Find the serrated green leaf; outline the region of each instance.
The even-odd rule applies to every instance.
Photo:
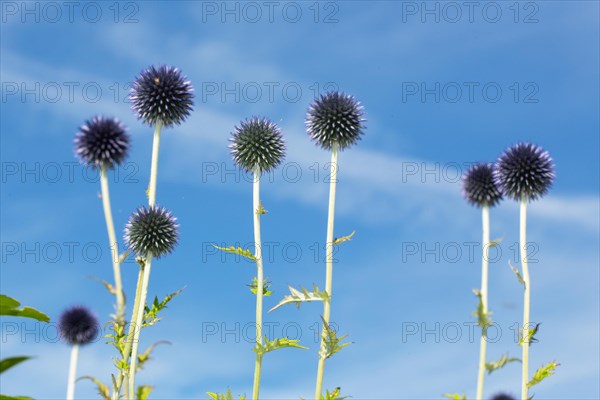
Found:
[[[341,389],[342,388],[338,387],[333,390],[334,391],[329,392],[329,390],[326,390],[326,392],[325,396],[321,395],[320,394],[320,399],[323,400],[341,400],[346,399],[349,397],[347,396],[340,396]]]
[[[453,400],[467,400],[466,395],[462,395],[455,393],[451,394],[447,393],[443,396]]]
[[[213,248],[214,247],[219,250],[233,254],[239,255],[249,259],[256,262],[256,258],[252,252],[248,249],[243,249],[240,247],[228,246],[230,247],[220,247],[216,245],[213,244]]]
[[[510,357],[506,354],[502,356],[497,360],[492,362],[486,362],[485,365],[485,369],[487,370],[488,374],[490,374],[496,370],[503,368],[506,364],[513,362],[521,362],[520,358]]]
[[[485,329],[491,325],[492,323],[490,316],[493,313],[489,312],[484,312],[484,308],[482,296],[481,292],[477,289],[473,289],[474,294],[478,297],[479,302],[476,310],[471,314],[476,317],[477,317],[478,321],[478,325],[483,329]]]
[[[290,291],[290,295],[285,296],[278,304],[269,310],[270,312],[286,304],[293,303],[299,308],[302,302],[322,301],[329,301],[329,294],[325,291],[320,291],[315,284],[312,292],[310,292],[302,286],[300,291],[288,285]]]
[[[337,238],[336,237],[332,243],[333,246],[338,245],[344,242],[351,240],[351,239],[354,235],[356,231],[351,231],[353,232],[348,235]]]
[[[348,336],[344,335],[340,337],[337,336],[337,332],[331,328],[331,326],[321,317],[321,319],[324,325],[325,331],[324,343],[325,345],[325,353],[324,355],[326,359],[331,357],[345,347],[353,343],[353,342],[340,343]]]
[[[263,344],[256,343],[254,350],[257,354],[263,355],[267,353],[273,351],[283,348],[293,348],[308,349],[308,348],[299,344],[299,339],[280,338],[270,341],[265,335]]]
[[[91,381],[96,385],[98,392],[103,399],[106,400],[111,400],[110,392],[108,386],[104,384],[99,380],[98,379],[91,376],[85,376],[81,377],[77,379],[77,381],[82,380],[86,380],[86,379]]]
[[[548,364],[539,368],[534,374],[531,380],[527,383],[527,387],[530,388],[535,385],[539,383],[548,377],[554,375],[555,369],[561,365],[553,361]]]
[[[42,312],[33,308],[29,307],[25,307],[18,309],[20,302],[6,295],[0,294],[0,315],[13,316],[33,319],[44,322],[49,322],[50,320],[49,316]]]
[[[31,358],[32,357],[26,356],[18,356],[16,357],[8,357],[1,360],[0,361],[0,373],[1,373],[9,369],[18,364]]]
[[[537,323],[532,329],[528,329],[527,333],[527,337],[525,338],[523,333],[524,331],[525,330],[521,329],[521,333],[519,339],[519,345],[523,346],[522,345],[526,342],[530,345],[533,343],[538,343],[538,339],[534,336],[538,333],[541,323]]]
[[[519,282],[525,286],[525,282],[521,274],[517,268],[513,266],[511,262],[509,260],[509,266],[511,269],[515,274]]]
[[[155,297],[151,307],[145,306],[144,313],[142,328],[153,325],[161,319],[158,316],[159,312],[162,311],[173,298],[181,293],[185,288],[185,287],[177,291],[167,295],[163,300],[159,302],[157,297]]]
[[[152,352],[156,347],[157,346],[161,344],[172,344],[168,341],[162,340],[156,342],[149,347],[144,353],[140,354],[138,354],[138,362],[136,366],[136,371],[138,371],[142,369],[144,365],[150,358],[150,356]]]
[[[212,400],[235,400],[232,394],[230,389],[228,388],[226,393],[207,392],[207,393]],[[238,399],[240,400],[244,400],[246,399],[246,395],[238,395]]]
[[[270,296],[273,292],[269,290],[271,283],[267,278],[263,282],[263,296]],[[251,284],[247,284],[248,287],[250,287],[250,291],[255,295],[257,294],[257,290],[258,284],[257,279],[255,276]]]
[[[146,400],[148,397],[150,393],[154,388],[154,386],[144,385],[139,385],[137,389],[136,396],[136,400]]]

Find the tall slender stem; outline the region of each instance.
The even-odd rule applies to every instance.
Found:
[[[153,144],[151,164],[151,169],[150,180],[148,190],[148,194],[149,206],[155,205],[156,199],[157,173],[158,175],[158,163],[161,129],[162,125],[160,121],[158,121],[155,127],[153,139]]]
[[[256,310],[256,342],[257,346],[262,345],[262,334],[263,300],[263,288],[264,284],[261,242],[260,219],[260,172],[257,168],[254,172],[253,189],[253,205],[254,227],[255,254],[257,270]],[[260,379],[261,375],[262,359],[263,355],[257,351],[256,357],[253,390],[253,400],[257,400],[259,397]]]
[[[111,252],[115,284],[115,294],[117,302],[116,313],[116,323],[123,326],[125,322],[125,301],[122,283],[119,254],[111,207],[109,190],[106,167],[103,164],[100,169],[100,177],[102,197],[103,207]]]
[[[489,255],[490,237],[489,210],[489,206],[484,205],[482,209],[482,264],[481,287],[480,291],[484,314],[488,314],[488,265]],[[480,340],[480,353],[478,374],[477,391],[476,400],[483,400],[483,392],[485,372],[485,368],[487,344],[487,327],[482,327],[482,332]]]
[[[73,400],[74,398],[75,388],[76,374],[78,358],[79,348],[79,344],[73,344],[71,350],[70,363],[68,379],[67,391],[66,400]]]
[[[333,245],[335,204],[338,163],[338,145],[334,142],[332,147],[332,151],[330,175],[330,187],[328,213],[328,219],[326,243],[326,285],[325,289],[329,297],[324,303],[324,310],[323,315],[324,325],[322,331],[315,392],[315,399],[319,399],[322,395],[323,378],[326,355],[325,353],[326,349],[325,339],[327,334],[326,326],[330,321],[331,305],[332,287],[333,265]]]
[[[524,196],[521,200],[520,211],[520,238],[521,258],[524,286],[524,301],[523,324],[522,357],[522,375],[521,398],[524,400],[528,400],[528,389],[527,384],[529,380],[529,374],[528,370],[529,362],[529,353],[530,339],[529,335],[530,313],[530,278],[528,266],[527,251],[526,225],[527,200]]]

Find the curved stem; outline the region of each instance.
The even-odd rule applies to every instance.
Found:
[[[326,326],[330,321],[331,306],[332,286],[333,264],[333,244],[335,204],[337,176],[338,162],[338,145],[334,141],[332,151],[330,177],[330,187],[328,213],[328,219],[326,243],[326,285],[325,289],[329,297],[324,303],[324,311],[323,315],[324,325],[322,331],[315,392],[315,399],[317,400],[322,396],[322,392],[324,369],[326,357],[325,353],[326,349],[325,339],[327,334]]]
[[[490,241],[489,226],[489,207],[485,204],[482,209],[482,229],[483,233],[482,238],[482,268],[481,287],[480,291],[484,314],[488,314],[488,266]],[[480,342],[480,353],[478,374],[477,391],[476,400],[483,400],[483,392],[485,372],[485,368],[487,344],[487,334],[486,327],[482,327],[482,332]]]
[[[254,225],[255,254],[257,269],[256,311],[256,342],[257,346],[262,344],[262,324],[263,302],[263,290],[264,282],[261,243],[260,220],[260,172],[257,168],[254,173],[253,190],[253,203]],[[253,387],[253,400],[257,400],[259,396],[260,380],[263,354],[257,352],[255,364],[255,369]]]
[[[111,251],[111,256],[113,267],[115,286],[115,294],[117,302],[116,313],[116,323],[122,326],[125,322],[125,301],[122,283],[119,254],[111,207],[106,167],[103,165],[100,169],[100,177],[102,197],[103,207],[107,229]]]
[[[68,379],[67,391],[66,400],[73,400],[75,391],[76,372],[78,359],[79,345],[74,343],[71,350],[70,363]]]
[[[530,313],[530,278],[528,266],[527,252],[526,223],[527,201],[524,196],[521,201],[520,210],[520,237],[521,259],[523,273],[524,289],[524,301],[523,324],[522,359],[522,375],[521,398],[524,400],[528,400],[528,389],[527,384],[529,380],[528,366],[529,364],[529,353],[530,339],[529,335]]]

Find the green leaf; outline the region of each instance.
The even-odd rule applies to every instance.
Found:
[[[31,358],[32,357],[26,356],[18,356],[16,357],[10,357],[0,360],[0,373],[1,373],[18,364]]]
[[[538,339],[534,336],[538,333],[541,323],[537,323],[532,329],[528,329],[526,338],[523,333],[520,334],[519,341],[519,345],[521,345],[522,346],[525,342],[530,344],[538,342]],[[521,329],[521,333],[525,330]]]
[[[40,321],[45,322],[49,322],[50,320],[49,316],[33,308],[27,307],[23,307],[22,309],[18,309],[20,302],[12,298],[5,295],[0,294],[0,315],[14,316],[18,317],[31,318]]]
[[[555,368],[561,365],[553,361],[548,364],[539,368],[534,374],[531,380],[527,383],[527,387],[530,388],[535,385],[539,383],[546,378],[550,376],[554,375]]]
[[[466,395],[462,395],[455,393],[451,394],[447,393],[443,395],[443,396],[453,400],[467,400]]]
[[[144,353],[140,354],[138,354],[138,362],[136,366],[136,371],[138,371],[142,369],[144,364],[150,359],[150,356],[155,347],[161,344],[171,344],[170,342],[163,340],[156,342],[149,347]]]
[[[474,294],[478,297],[479,301],[476,311],[471,314],[477,317],[478,321],[478,325],[483,329],[485,329],[490,326],[492,322],[490,318],[491,312],[484,312],[484,308],[482,296],[481,292],[477,289],[473,289]]]
[[[337,336],[337,332],[331,328],[326,322],[321,315],[322,321],[324,325],[326,334],[324,338],[325,349],[325,353],[324,355],[326,359],[331,357],[345,347],[353,343],[353,342],[340,343],[348,336],[344,335],[340,337]]]
[[[83,376],[79,378],[76,381],[88,379],[89,380],[96,384],[98,392],[103,399],[106,400],[111,400],[110,392],[108,387],[99,380],[98,379],[91,376]]]
[[[185,288],[185,287],[177,291],[167,295],[161,302],[158,301],[158,297],[155,297],[151,307],[145,306],[142,328],[153,325],[161,319],[158,316],[159,312],[162,311],[173,298],[181,293]]]
[[[351,240],[351,239],[354,235],[356,231],[352,231],[350,234],[342,237],[337,238],[336,237],[332,243],[333,246],[338,245],[344,242]]]
[[[0,400],[33,400],[32,398],[25,396],[11,396],[0,394]]]
[[[501,237],[502,238],[495,239],[489,242],[489,247],[494,247],[498,245],[502,242],[503,238]]]
[[[139,400],[146,400],[148,397],[151,391],[153,390],[154,386],[145,385],[141,385],[137,387],[136,399]]]
[[[254,349],[253,349],[257,354],[262,355],[269,352],[283,348],[292,348],[309,349],[299,344],[299,339],[278,338],[272,341],[268,340],[266,336],[264,338],[264,344],[257,343]]]
[[[525,282],[521,274],[517,268],[512,265],[510,261],[509,262],[509,266],[513,272],[514,272],[517,277],[518,281],[525,286]]]
[[[263,201],[259,201],[259,205],[257,210],[256,211],[257,215],[263,215],[268,213],[268,211],[264,209],[262,202]]]
[[[342,400],[348,398],[348,396],[340,396],[341,387],[336,387],[333,391],[329,392],[329,390],[326,390],[326,392],[325,396],[321,395],[320,394],[320,399],[323,400]]]
[[[228,388],[226,393],[207,392],[207,393],[212,400],[235,400],[232,394],[230,389]],[[239,400],[244,400],[246,399],[246,395],[238,395]]]
[[[288,285],[290,291],[290,295],[285,296],[278,304],[269,310],[270,312],[286,304],[293,303],[299,308],[302,302],[322,301],[329,301],[329,294],[325,291],[320,291],[315,284],[311,293],[306,289],[302,287],[300,291]]]
[[[271,282],[266,279],[263,282],[263,296],[269,296],[273,293],[269,288],[271,284]],[[256,277],[254,277],[252,283],[246,285],[251,288],[250,289],[251,292],[256,295],[257,293],[258,282]]]
[[[93,276],[89,277],[93,280],[102,284],[110,294],[116,295],[116,290],[111,283]]]
[[[485,369],[487,370],[488,374],[491,374],[495,370],[503,368],[507,363],[514,362],[520,362],[522,361],[518,358],[512,357],[508,357],[508,355],[506,354],[502,356],[497,360],[492,362],[486,362],[485,365]]]
[[[240,247],[228,246],[230,247],[220,247],[213,244],[213,248],[214,247],[219,250],[230,253],[242,256],[247,258],[253,261],[256,261],[256,257],[253,254],[249,249],[243,249]]]

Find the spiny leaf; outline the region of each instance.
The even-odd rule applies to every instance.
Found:
[[[341,392],[340,394],[341,389],[339,386],[332,391],[330,393],[327,389],[326,392],[325,396],[321,395],[320,394],[320,399],[323,400],[341,400],[346,399],[349,397],[347,396],[340,396]]]
[[[345,347],[353,343],[353,342],[340,343],[348,336],[344,335],[340,337],[337,336],[337,332],[331,328],[329,324],[328,324],[321,315],[321,318],[325,328],[326,334],[324,338],[325,349],[325,353],[324,355],[326,359],[331,357]]]
[[[531,380],[527,383],[527,387],[530,388],[535,385],[539,383],[546,378],[550,376],[554,375],[555,368],[561,365],[553,361],[548,364],[539,368],[534,374]]]
[[[456,393],[450,394],[446,393],[445,395],[444,393],[444,397],[446,397],[453,400],[467,400],[466,395],[461,395]]]
[[[138,371],[142,369],[144,364],[150,359],[150,356],[155,347],[161,344],[171,344],[170,342],[163,340],[156,342],[149,347],[143,354],[138,354],[138,363],[136,366],[136,371]]]
[[[240,247],[228,246],[230,247],[220,247],[216,245],[213,244],[213,248],[214,247],[219,250],[238,255],[245,257],[253,261],[256,261],[256,258],[249,249],[243,249]]]
[[[338,245],[344,242],[351,240],[351,239],[354,235],[356,231],[352,231],[352,233],[348,235],[337,238],[336,237],[332,243],[333,246]]]
[[[108,386],[104,384],[99,380],[98,379],[91,376],[83,376],[79,378],[76,381],[88,379],[89,380],[96,384],[98,392],[103,399],[105,400],[109,400],[111,399],[110,392]]]
[[[270,296],[273,292],[269,289],[271,282],[266,279],[263,282],[263,296]],[[256,295],[257,293],[258,282],[256,277],[254,277],[252,283],[246,285],[251,288],[250,289],[251,292]]]
[[[230,389],[228,388],[226,393],[207,392],[207,393],[212,400],[235,400],[232,394]],[[246,395],[238,395],[239,400],[244,400],[246,399]]]
[[[529,344],[538,342],[538,339],[534,337],[538,332],[540,327],[541,323],[537,323],[535,326],[527,331],[527,338],[526,336],[525,338],[523,333],[520,334],[519,341],[519,345],[523,345],[524,342],[529,343]],[[525,330],[521,330],[522,333]]]
[[[181,289],[168,295],[160,302],[159,302],[157,297],[155,297],[151,308],[146,305],[144,312],[143,322],[142,326],[145,327],[150,326],[154,324],[160,320],[158,313],[165,308],[170,301],[176,296],[182,292],[185,288],[185,287]]]
[[[136,400],[146,400],[153,389],[154,388],[153,386],[145,385],[141,385],[137,387]]]
[[[290,295],[285,296],[278,304],[269,310],[270,312],[286,304],[293,303],[299,308],[302,302],[322,301],[329,301],[330,297],[326,291],[320,291],[315,284],[312,292],[310,292],[302,286],[300,291],[288,285],[290,291]]]
[[[267,214],[268,211],[264,209],[262,202],[263,201],[259,201],[259,205],[257,210],[256,211],[257,215],[262,215]]]
[[[102,284],[110,294],[116,295],[116,290],[111,283],[93,276],[89,277],[93,280]]]
[[[18,364],[31,358],[32,357],[26,356],[19,356],[15,357],[8,357],[1,360],[0,361],[0,373],[1,373]]]
[[[517,268],[512,265],[510,261],[509,262],[509,266],[513,272],[514,272],[517,277],[518,281],[525,286],[525,282],[521,274]]]
[[[487,370],[488,374],[491,374],[495,370],[503,368],[507,363],[514,362],[520,362],[522,361],[518,358],[512,357],[508,357],[508,355],[506,354],[502,356],[497,360],[492,362],[486,362],[485,365],[485,369]]]
[[[257,354],[262,355],[269,352],[283,348],[292,348],[309,349],[299,344],[299,339],[280,338],[270,341],[265,335],[264,340],[264,344],[257,343],[254,350]]]
[[[29,307],[23,307],[22,309],[18,309],[20,302],[6,295],[0,294],[0,315],[14,316],[18,317],[31,318],[40,321],[45,322],[49,322],[50,320],[49,316],[33,308]]]
[[[492,322],[490,318],[491,312],[484,312],[484,308],[482,296],[481,292],[477,289],[473,289],[474,294],[478,297],[479,301],[476,311],[471,314],[477,317],[478,321],[478,325],[483,329],[485,329],[490,326]]]

